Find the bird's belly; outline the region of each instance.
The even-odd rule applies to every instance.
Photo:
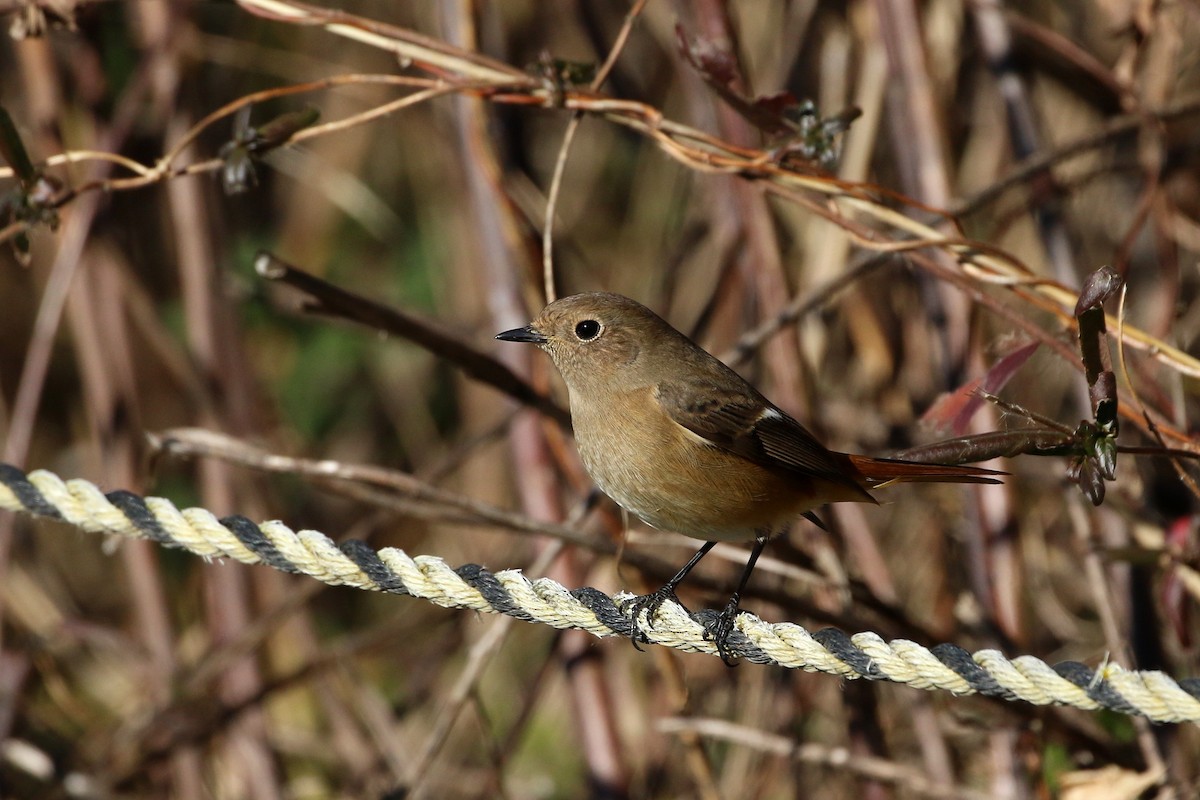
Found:
[[[576,435],[582,460],[599,487],[618,504],[655,528],[671,530],[703,540],[735,541],[752,539],[761,533],[779,530],[800,514],[829,500],[818,491],[822,482],[799,475],[785,475],[772,472],[738,456],[686,437],[680,428],[668,420],[664,426],[642,426],[635,436],[613,436],[615,425],[611,419],[606,422],[603,437],[592,436],[588,425],[576,417]]]

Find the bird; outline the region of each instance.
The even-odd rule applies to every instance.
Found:
[[[705,542],[701,548],[660,590],[632,600],[632,640],[648,642],[638,623],[643,611],[649,627],[664,601],[679,602],[675,592],[687,575],[718,542],[752,542],[752,549],[735,592],[707,632],[724,662],[732,664],[729,642],[744,590],[766,543],[802,515],[824,528],[814,509],[833,502],[877,503],[870,491],[898,482],[997,483],[1000,472],[969,466],[918,463],[833,451],[736,373],[644,305],[614,292],[589,292],[564,297],[547,305],[529,325],[496,334],[498,340],[534,344],[549,355],[567,386],[573,431],[581,461],[601,492],[655,529],[674,531]]]

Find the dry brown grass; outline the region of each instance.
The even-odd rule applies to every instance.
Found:
[[[590,489],[566,433],[478,378],[481,371],[562,399],[547,361],[490,336],[525,322],[545,299],[544,217],[556,170],[551,276],[559,294],[601,287],[639,298],[726,359],[836,448],[877,454],[948,436],[1029,426],[1015,411],[985,404],[962,430],[933,429],[922,413],[1030,341],[1040,344],[998,394],[1070,429],[1092,414],[1076,336],[1075,298],[1087,275],[1108,263],[1127,281],[1119,375],[1123,445],[1178,448],[1180,459],[1124,456],[1099,508],[1067,481],[1068,458],[1021,455],[1001,464],[1013,474],[1002,488],[895,488],[881,507],[832,509],[833,536],[803,524],[769,549],[744,605],[768,618],[965,646],[1198,675],[1196,501],[1177,473],[1195,451],[1200,215],[1200,10],[1192,3],[1002,3],[800,2],[614,4],[347,2],[324,9],[260,0],[235,4],[0,0],[4,20],[73,19],[75,26],[0,45],[0,96],[35,164],[57,182],[42,186],[60,222],[31,230],[28,268],[7,254],[29,219],[0,218],[0,435],[4,461],[205,507],[501,569],[551,560],[550,539],[486,526],[461,507],[402,498],[385,509],[293,475],[254,473],[223,461],[148,457],[145,433],[204,426],[279,453],[399,468],[456,498],[514,509],[531,528],[565,521]],[[57,526],[8,519],[0,536],[0,795],[16,797],[376,797],[406,789],[424,797],[1047,797],[1193,796],[1200,778],[1196,727],[1153,727],[1125,718],[926,693],[678,654],[316,585],[265,569],[206,563],[137,542],[115,548]],[[437,323],[402,340],[299,309],[297,294],[252,272],[260,248],[349,290]],[[743,100],[783,92],[814,99],[825,116],[859,105],[834,177],[806,162]],[[604,504],[573,526],[585,543],[564,548],[547,572],[568,585],[642,591],[663,579],[612,558],[621,520]],[[693,543],[635,527],[625,548],[681,564]],[[234,118],[248,104],[255,127],[310,103],[322,112],[317,124],[249,136]],[[218,177],[254,149],[256,187],[227,196]],[[606,82],[557,78],[555,58],[600,64],[614,55]],[[714,556],[703,573],[731,585],[739,570]],[[691,607],[722,605],[723,591],[684,593]]]

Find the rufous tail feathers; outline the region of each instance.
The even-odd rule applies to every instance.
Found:
[[[992,476],[1002,476],[1008,473],[970,466],[930,464],[908,461],[876,458],[860,455],[848,454],[850,461],[865,479],[867,488],[881,488],[892,483],[907,482],[929,482],[994,484],[1002,482]]]

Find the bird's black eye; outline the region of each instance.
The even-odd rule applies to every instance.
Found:
[[[575,328],[575,335],[582,341],[589,341],[596,338],[600,334],[601,326],[596,320],[589,319],[578,322]]]

